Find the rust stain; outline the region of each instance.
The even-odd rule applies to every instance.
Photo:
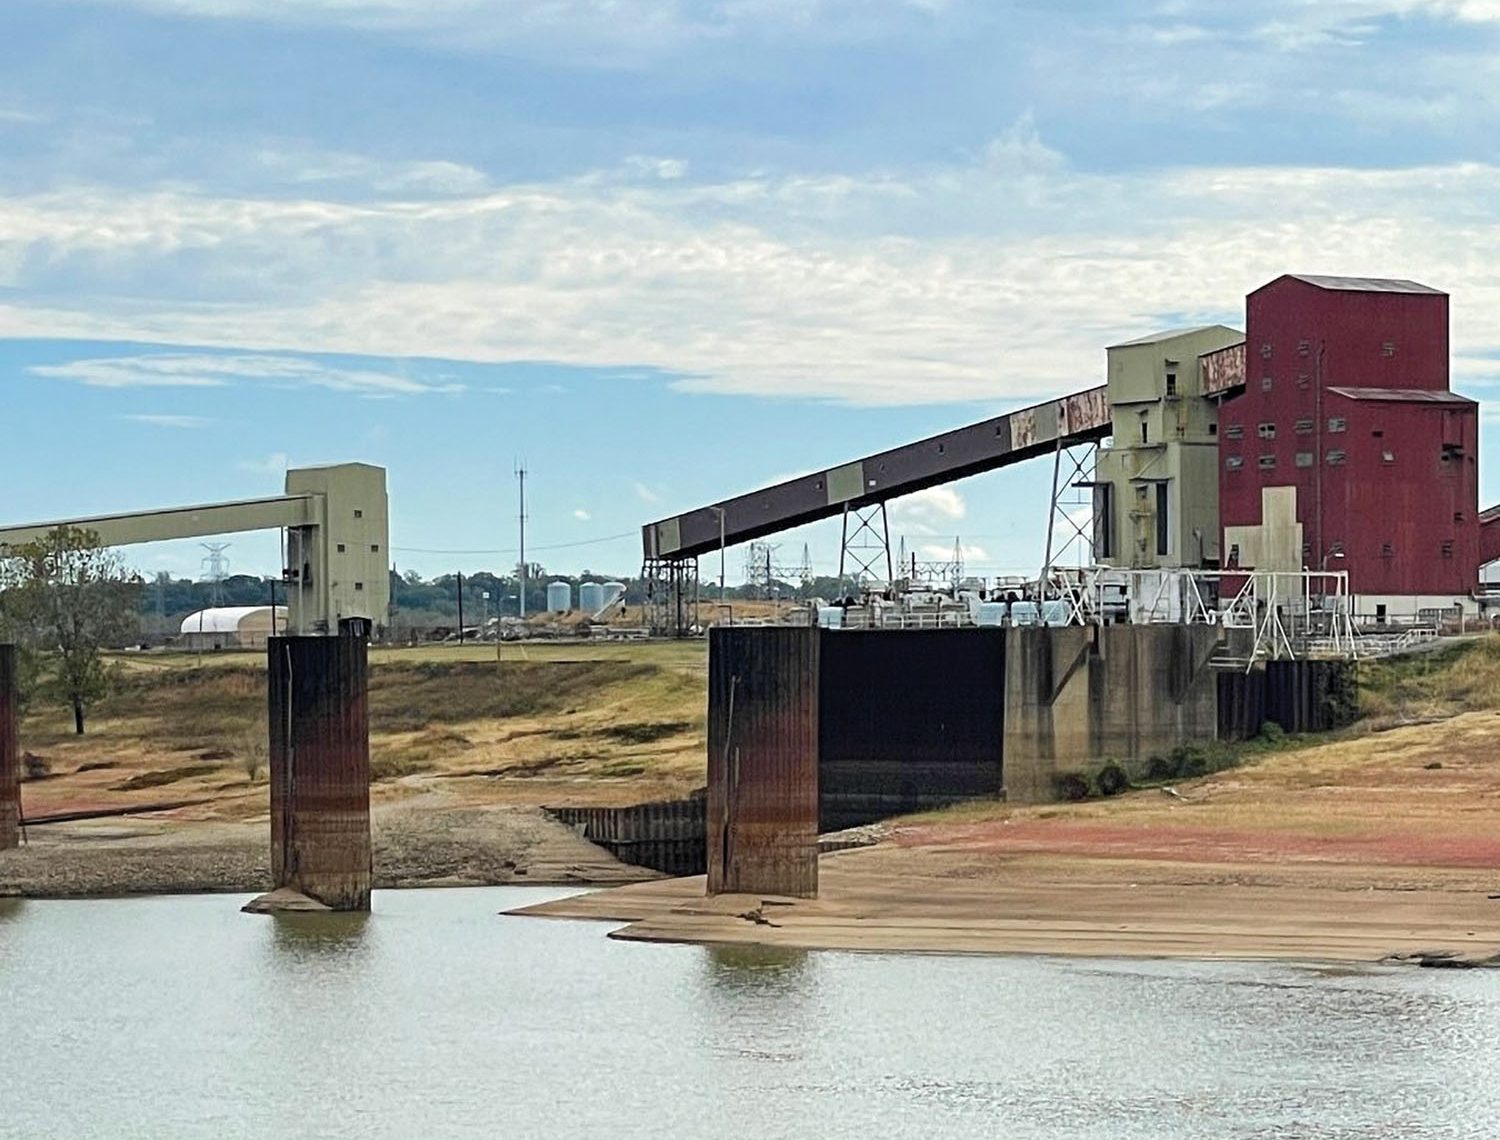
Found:
[[[0,850],[15,848],[19,844],[20,800],[20,752],[18,738],[18,700],[16,686],[15,646],[0,645]]]
[[[268,652],[272,857],[274,887],[290,887],[337,910],[369,910],[372,869],[369,798],[368,669],[366,642],[360,636],[272,638]]]
[[[710,631],[708,770],[708,893],[759,893],[803,897],[817,896],[818,754],[818,630],[802,628],[729,628]]]

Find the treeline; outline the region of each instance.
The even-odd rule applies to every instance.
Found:
[[[413,571],[391,573],[391,628],[457,626],[460,576],[456,573],[427,578]],[[215,585],[162,574],[144,584],[138,599],[143,631],[154,636],[175,635],[184,616],[215,605]],[[482,571],[462,576],[462,606],[465,625],[476,625],[485,617],[519,615],[519,576]],[[626,585],[626,605],[639,605],[645,602],[645,585],[640,579],[586,571],[576,575],[555,574],[536,564],[527,575],[526,612],[533,615],[546,610],[546,586],[560,580],[571,586],[574,607],[579,603],[579,587],[585,583],[620,581]],[[218,606],[260,606],[286,602],[285,586],[278,578],[232,574],[217,585]],[[769,592],[763,585],[727,585],[724,593],[727,600],[800,600],[807,596],[834,599],[846,592],[834,577],[818,577],[805,589],[800,582],[776,582]],[[705,580],[701,587],[701,600],[711,603],[719,597],[718,581]]]

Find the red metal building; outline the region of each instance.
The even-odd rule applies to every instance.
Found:
[[[1465,596],[1475,590],[1481,558],[1477,492],[1478,406],[1449,390],[1448,296],[1412,281],[1285,275],[1247,297],[1244,391],[1223,403],[1219,416],[1220,524],[1225,529],[1224,564],[1243,564],[1229,528],[1261,528],[1265,488],[1294,488],[1296,521],[1301,524],[1301,568],[1348,571],[1352,593],[1385,596]]]

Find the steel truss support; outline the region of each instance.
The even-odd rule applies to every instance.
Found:
[[[699,628],[699,580],[697,558],[680,559],[650,559],[643,564],[642,575],[647,594],[646,609],[648,627],[653,635],[679,638],[695,635]]]
[[[1038,584],[1045,596],[1054,568],[1065,565],[1086,567],[1094,564],[1092,513],[1093,503],[1092,488],[1094,483],[1099,444],[1094,442],[1067,448],[1060,437],[1054,456],[1053,482],[1046,531],[1045,556]]]
[[[887,587],[893,584],[895,577],[891,553],[888,520],[885,502],[859,507],[845,505],[839,568],[839,583],[852,582],[856,590],[871,584]]]

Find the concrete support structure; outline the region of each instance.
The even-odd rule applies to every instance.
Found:
[[[1136,776],[1150,757],[1191,741],[1216,739],[1219,689],[1210,662],[1218,647],[1219,632],[1215,627],[1187,625],[1121,626],[1010,629],[1006,653],[1004,771],[1005,794],[1011,802],[1044,802],[1056,798],[1058,776],[1114,761]]]
[[[726,628],[710,631],[708,757],[708,894],[747,893],[811,898],[817,896],[819,632],[816,628]]]
[[[274,888],[290,888],[336,911],[368,911],[372,876],[369,795],[368,668],[366,639],[360,635],[344,633],[330,637],[281,637],[271,639],[268,654],[272,864]]]
[[[15,647],[10,645],[0,645],[0,851],[15,848],[19,843],[21,809],[20,798],[20,752],[18,738],[19,704],[17,689]]]

